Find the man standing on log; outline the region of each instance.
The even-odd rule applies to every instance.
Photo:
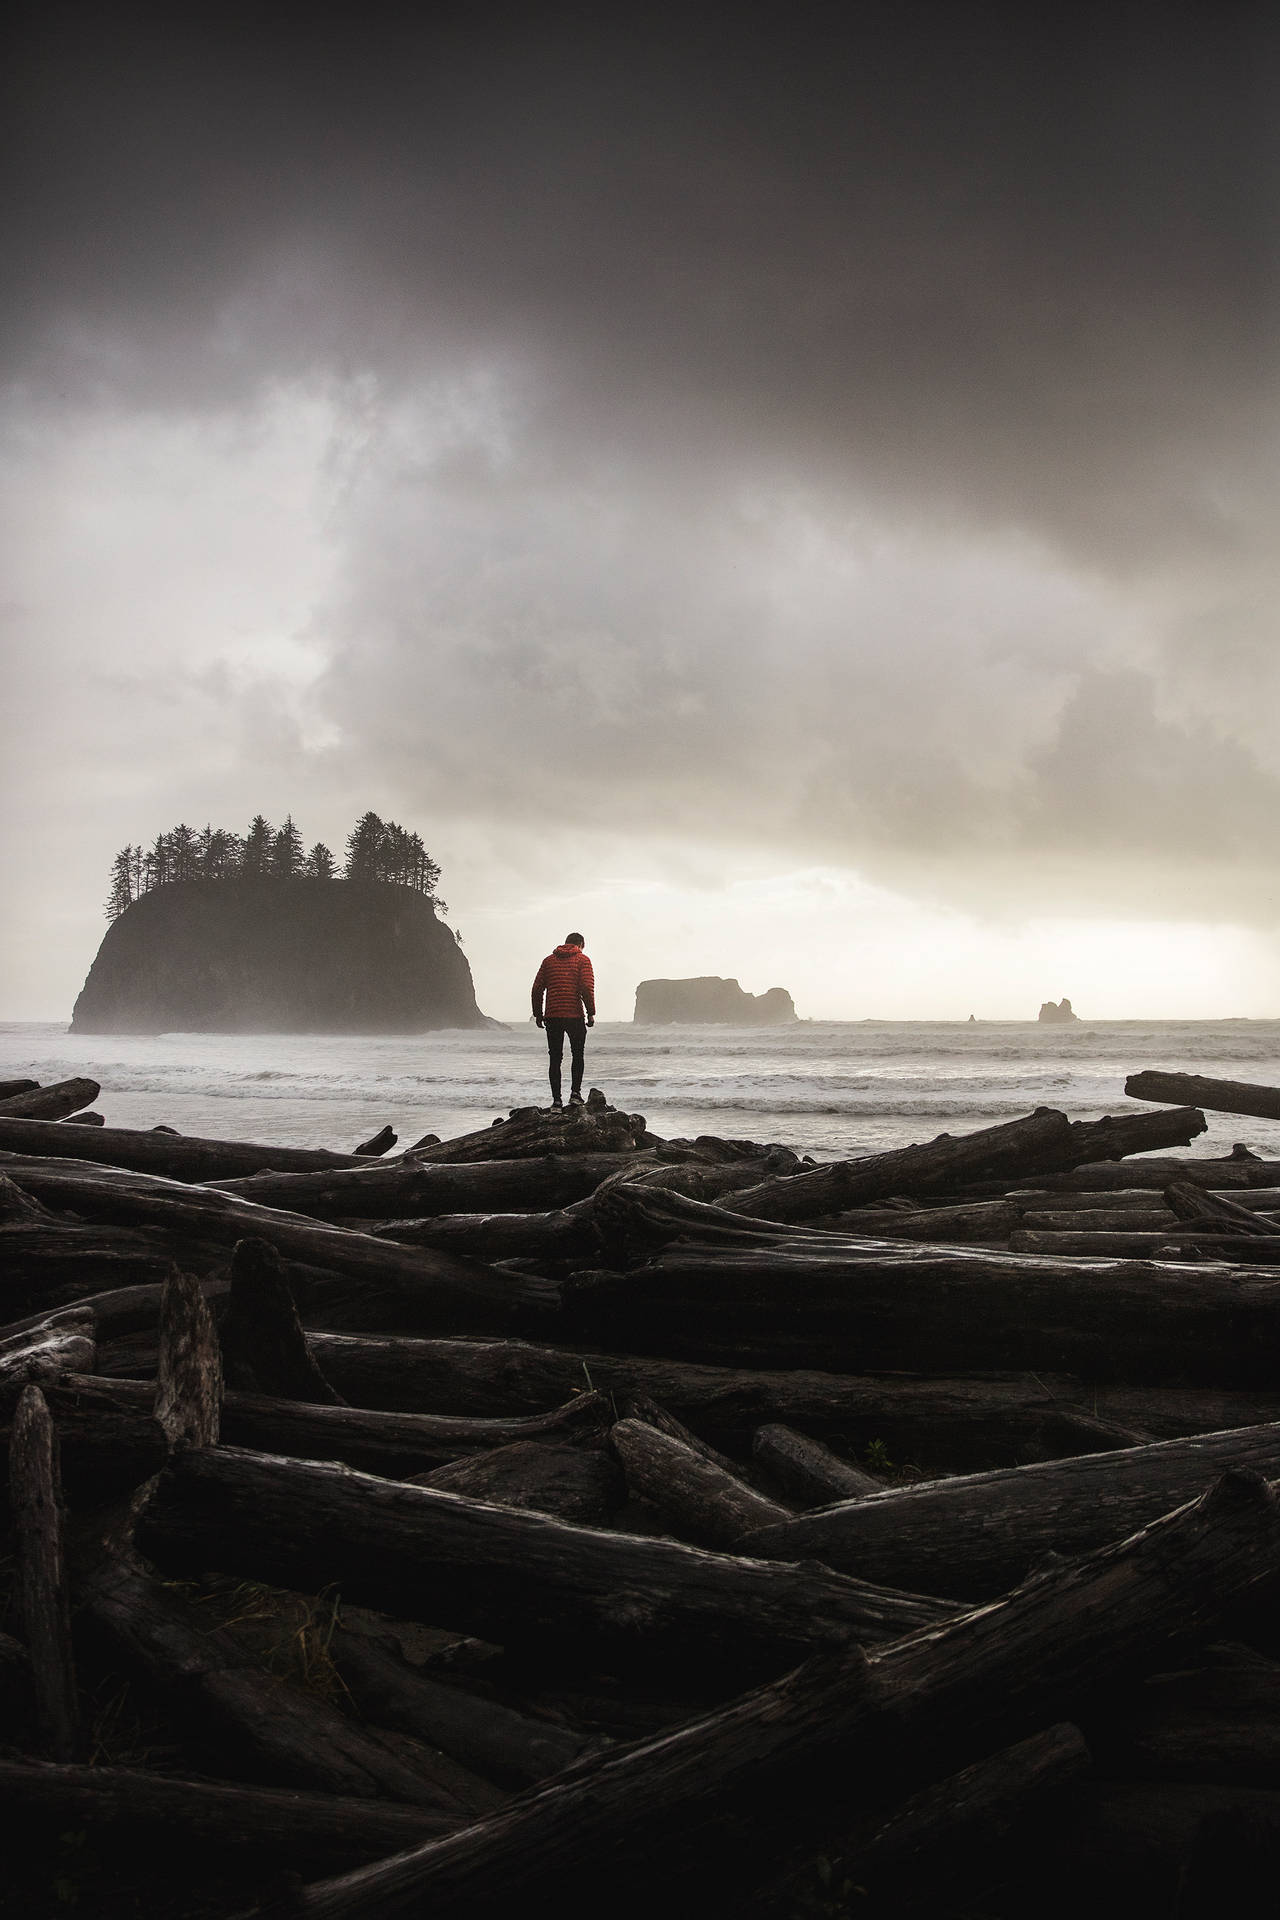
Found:
[[[573,931],[542,962],[532,986],[532,1010],[535,1023],[546,1032],[549,1057],[549,1079],[553,1110],[562,1109],[561,1074],[564,1040],[568,1036],[571,1053],[571,1105],[583,1105],[581,1089],[583,1078],[586,1028],[595,1024],[594,976],[592,965],[584,950],[584,936]]]

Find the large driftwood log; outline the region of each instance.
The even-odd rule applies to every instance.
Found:
[[[1153,1779],[1229,1783],[1280,1789],[1280,1667],[1258,1660],[1247,1666],[1200,1666],[1153,1676],[1137,1688],[1093,1705],[1085,1718],[1090,1743],[1106,1771]]]
[[[504,1784],[521,1785],[553,1775],[577,1760],[595,1744],[585,1736],[551,1722],[538,1720],[417,1671],[402,1658],[394,1644],[338,1626],[329,1639],[329,1654],[359,1711],[374,1724],[402,1729],[436,1747],[479,1774]]]
[[[564,1328],[570,1339],[718,1364],[965,1372],[991,1368],[1040,1368],[1129,1381],[1188,1380],[1230,1386],[1271,1385],[1280,1323],[1280,1291],[1272,1274],[1207,1265],[1091,1261],[892,1242],[834,1242],[817,1235],[805,1241],[709,1250],[671,1245],[633,1273],[576,1273],[566,1285]]]
[[[411,1483],[551,1516],[583,1526],[605,1526],[625,1502],[625,1485],[617,1464],[603,1450],[547,1443],[541,1440],[519,1440],[486,1453],[474,1455],[410,1476]]]
[[[75,1123],[59,1124],[44,1120],[9,1118],[0,1113],[0,1151],[25,1155],[74,1156],[84,1160],[182,1181],[200,1182],[244,1177],[265,1171],[304,1172],[361,1166],[359,1157],[324,1150],[286,1147],[176,1135],[172,1132],[109,1127],[87,1129],[83,1137],[76,1132]]]
[[[0,1100],[5,1100],[37,1089],[40,1083],[30,1078],[14,1078],[16,1079],[0,1080]]]
[[[69,1592],[63,1556],[61,1490],[56,1437],[46,1402],[38,1386],[28,1385],[22,1392],[14,1417],[9,1450],[9,1496],[13,1520],[18,1610],[28,1652],[41,1750],[50,1759],[66,1762],[76,1758],[80,1734],[79,1706],[71,1634]]]
[[[701,1547],[727,1548],[748,1531],[792,1518],[789,1511],[753,1488],[739,1476],[722,1469],[676,1439],[642,1420],[626,1419],[614,1424],[609,1442],[621,1463],[630,1493],[654,1507],[678,1537]]]
[[[854,1651],[819,1660],[677,1731],[583,1766],[462,1833],[259,1909],[321,1920],[395,1920],[426,1911],[439,1918],[555,1903],[569,1911],[592,1900],[607,1875],[611,1909],[622,1916],[730,1911],[797,1846],[814,1851],[846,1822],[850,1805],[885,1807],[995,1748],[1064,1716],[1082,1692],[1159,1660],[1170,1642],[1205,1629],[1239,1595],[1280,1568],[1280,1528],[1269,1489],[1238,1475],[1191,1508],[1169,1516],[1137,1536],[931,1634],[909,1637],[866,1658]]]
[[[488,1128],[426,1146],[410,1149],[417,1163],[460,1164],[572,1154],[628,1153],[634,1150],[638,1135],[644,1131],[643,1120],[606,1107],[580,1108],[556,1112],[535,1108],[515,1109],[506,1120],[497,1121]]]
[[[871,1587],[819,1569],[777,1565],[706,1553],[665,1540],[602,1532],[328,1465],[226,1449],[179,1455],[157,1481],[139,1523],[139,1543],[158,1563],[176,1572],[214,1566],[307,1592],[337,1582],[346,1598],[393,1614],[507,1643],[537,1640],[540,1646],[599,1646],[628,1664],[674,1662],[774,1665],[854,1632],[871,1640],[910,1631],[947,1616],[947,1604]]]
[[[378,1238],[491,1261],[530,1257],[551,1259],[594,1255],[598,1244],[590,1218],[570,1207],[548,1212],[508,1212],[448,1214],[419,1219],[361,1223]]]
[[[73,1078],[0,1099],[0,1119],[30,1119],[54,1122],[81,1109],[89,1107],[101,1091],[100,1084],[88,1078]]]
[[[212,1316],[197,1280],[174,1269],[166,1283],[160,1307],[159,1347],[154,1416],[172,1446],[206,1447],[218,1444],[223,1384],[220,1348]]]
[[[1280,1477],[1280,1425],[1270,1424],[983,1474],[917,1483],[831,1506],[743,1536],[738,1551],[788,1561],[813,1558],[865,1579],[976,1602],[1008,1590],[1048,1553],[1078,1554],[1125,1536],[1177,1504],[1196,1497],[1226,1469],[1249,1468],[1270,1477]]]
[[[752,1445],[753,1458],[765,1469],[787,1497],[800,1506],[824,1505],[881,1491],[883,1482],[845,1461],[820,1441],[798,1432],[781,1423],[767,1423],[756,1430]]]
[[[313,1869],[317,1858],[344,1864],[381,1858],[459,1825],[463,1817],[391,1802],[282,1788],[240,1786],[109,1766],[41,1765],[0,1757],[0,1792],[12,1815],[38,1821],[52,1816],[69,1831],[84,1828],[126,1836],[128,1844],[160,1843],[216,1853],[227,1847],[260,1849],[270,1857]]]
[[[621,1407],[633,1394],[647,1394],[695,1430],[732,1451],[745,1452],[758,1425],[777,1420],[856,1452],[879,1440],[895,1459],[948,1470],[1080,1453],[1079,1414],[1169,1436],[1280,1419],[1280,1393],[1234,1393],[1205,1389],[1085,1388],[1078,1376],[1031,1373],[980,1376],[844,1375],[808,1369],[732,1369],[658,1358],[564,1350],[526,1341],[411,1338],[310,1333],[309,1343],[327,1377],[356,1406],[480,1416],[511,1416],[546,1411],[587,1386],[613,1395]]]
[[[1146,1070],[1131,1075],[1126,1079],[1124,1091],[1129,1098],[1181,1105],[1190,1105],[1211,1110],[1271,1119],[1280,1118],[1280,1088],[1264,1085],[1211,1078],[1187,1073]]]
[[[786,1178],[766,1181],[733,1196],[733,1210],[778,1221],[807,1221],[891,1196],[944,1191],[1001,1176],[1012,1184],[1016,1176],[1071,1167],[1090,1159],[1109,1158],[1188,1142],[1206,1129],[1203,1115],[1194,1109],[1179,1109],[1168,1113],[1132,1115],[1090,1123],[1068,1123],[1063,1114],[1042,1108],[1026,1118],[959,1137],[943,1135],[931,1143],[824,1166]]]
[[[1240,1205],[1225,1195],[1214,1195],[1186,1180],[1173,1180],[1164,1190],[1164,1198],[1170,1210],[1181,1221],[1233,1231],[1239,1236],[1273,1237],[1277,1230],[1274,1222],[1259,1216],[1257,1211]]]
[[[1021,1211],[1011,1199],[1003,1198],[950,1205],[906,1208],[867,1207],[816,1218],[808,1223],[817,1229],[847,1235],[867,1235],[872,1237],[987,1244],[1003,1242],[1023,1224]]]
[[[1154,1154],[1120,1163],[1104,1161],[1082,1163],[1065,1172],[1030,1175],[1007,1182],[1000,1190],[1016,1198],[1021,1190],[1053,1194],[1078,1193],[1115,1193],[1143,1188],[1163,1190],[1171,1179],[1184,1177],[1215,1191],[1232,1191],[1240,1188],[1273,1187],[1280,1183],[1280,1162],[1233,1154],[1214,1158],[1173,1157]]]
[[[424,1163],[410,1156],[333,1172],[290,1174],[263,1173],[248,1179],[212,1183],[215,1192],[319,1219],[419,1219],[444,1214],[555,1209],[587,1196],[608,1176],[628,1163],[629,1156],[595,1152],[457,1164]]]
[[[173,1593],[136,1566],[114,1555],[102,1554],[80,1584],[85,1609],[129,1666],[147,1678],[179,1737],[193,1735],[214,1750],[229,1744],[240,1762],[270,1781],[315,1786],[359,1797],[388,1796],[459,1817],[472,1810],[428,1765],[411,1763],[402,1747],[384,1744],[321,1700],[250,1664],[225,1634],[199,1625]],[[216,1457],[190,1453],[181,1458]]]
[[[9,1156],[0,1161],[0,1168],[39,1198],[115,1224],[169,1227],[199,1239],[231,1243],[250,1236],[267,1240],[283,1255],[353,1279],[365,1281],[384,1295],[394,1295],[401,1307],[440,1323],[468,1326],[502,1325],[556,1313],[560,1299],[556,1286],[535,1276],[517,1275],[456,1256],[400,1246],[242,1199],[238,1194],[210,1186],[187,1186],[152,1176],[69,1161]],[[281,1177],[377,1179],[384,1170],[377,1165],[360,1174]]]
[[[293,1457],[337,1461],[386,1478],[403,1478],[520,1441],[537,1440],[552,1444],[590,1444],[601,1440],[614,1415],[604,1395],[583,1393],[547,1414],[494,1418],[391,1412],[293,1402],[274,1397],[227,1392],[222,1404],[221,1437],[226,1444]],[[62,1436],[65,1461],[75,1462],[77,1488],[82,1486],[85,1466],[97,1457],[107,1463],[117,1452],[132,1462],[125,1484],[134,1484],[158,1470],[165,1455],[161,1437],[150,1418],[155,1395],[151,1382],[66,1376],[46,1390]]]
[[[343,1406],[343,1398],[327,1381],[306,1344],[294,1299],[283,1273],[280,1258],[274,1246],[264,1239],[250,1238],[237,1243],[232,1256],[229,1291],[218,1329],[227,1384],[246,1393],[278,1396],[294,1401]]]

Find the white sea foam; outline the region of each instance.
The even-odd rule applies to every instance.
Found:
[[[645,1114],[654,1130],[669,1137],[707,1132],[783,1142],[822,1157],[869,1151],[999,1122],[1048,1104],[1081,1119],[1135,1107],[1122,1094],[1126,1074],[1150,1066],[1280,1086],[1280,1021],[1088,1023],[1062,1028],[1026,1023],[866,1023],[806,1023],[785,1029],[657,1028],[602,1022],[588,1037],[588,1085],[600,1085],[614,1103]],[[429,1131],[445,1136],[483,1126],[512,1108],[547,1098],[542,1036],[527,1023],[506,1030],[383,1037],[234,1035],[76,1036],[57,1025],[0,1025],[0,1079],[27,1075],[45,1082],[84,1072],[102,1083],[98,1108],[111,1124],[146,1127],[165,1122],[189,1133],[348,1148],[389,1121],[407,1142]],[[1280,1156],[1280,1123],[1212,1114],[1197,1150],[1221,1151],[1238,1139]]]

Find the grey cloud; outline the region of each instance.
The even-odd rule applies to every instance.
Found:
[[[518,830],[531,815],[704,842],[750,840],[991,903],[1053,885],[1079,902],[1136,887],[1190,911],[1216,858],[1215,910],[1258,912],[1248,828],[1275,815],[1275,761],[1259,687],[1274,690],[1277,21],[1264,7],[1085,7],[1051,17],[1006,6],[744,9],[487,11],[448,6],[344,16],[30,8],[16,59],[8,359],[33,428],[101,400],[159,418],[199,408],[252,421],[265,391],[329,381],[340,398],[328,465],[339,582],[311,619],[331,666],[310,697],[343,734],[345,766],[393,777],[417,804]]]

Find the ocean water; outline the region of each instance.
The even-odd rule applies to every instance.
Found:
[[[588,1034],[587,1086],[600,1086],[613,1104],[645,1115],[653,1131],[666,1137],[710,1133],[786,1144],[822,1159],[868,1153],[1013,1119],[1045,1104],[1082,1119],[1141,1107],[1122,1094],[1127,1073],[1153,1067],[1280,1086],[1280,1021],[1086,1022],[1063,1028],[1032,1023],[808,1022],[780,1029],[598,1025]],[[547,1099],[544,1037],[529,1023],[503,1030],[384,1037],[235,1035],[79,1036],[58,1024],[0,1023],[0,1079],[24,1076],[47,1082],[83,1073],[102,1083],[97,1107],[109,1124],[140,1128],[166,1123],[185,1133],[350,1150],[388,1122],[408,1145],[428,1131],[446,1137],[486,1125],[515,1107]],[[1280,1158],[1280,1123],[1212,1113],[1194,1152],[1222,1153],[1238,1140]]]

